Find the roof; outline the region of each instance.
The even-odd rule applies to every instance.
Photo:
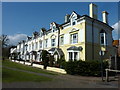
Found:
[[[74,11],[73,11],[77,16],[77,18],[78,18],[82,17]]]
[[[72,46],[67,49],[68,50],[77,50],[82,51],[82,47],[81,46],[77,47],[76,46]]]
[[[9,48],[17,48],[17,46],[12,46]]]
[[[34,51],[29,52],[32,54],[36,54],[38,52]]]
[[[81,16],[74,11],[72,12],[75,12],[77,14],[78,18],[77,19],[81,17],[87,17],[93,20],[95,20],[105,25],[106,25],[112,29],[114,29],[112,27],[105,23],[97,19],[91,18],[91,17],[87,15],[83,15]],[[60,25],[58,26],[60,26],[64,25],[70,22],[71,21],[69,21],[64,23]]]
[[[74,12],[77,16],[77,19],[81,17],[81,16],[74,11],[72,13]],[[64,23],[58,26],[60,26],[64,25],[70,22],[70,19],[69,21]]]
[[[83,15],[81,16],[74,11],[71,13],[75,12],[73,13],[76,13],[77,17],[77,19],[83,17],[87,17],[93,20],[94,22],[94,20],[100,22],[102,24],[107,26],[113,30],[113,28],[107,24],[97,19],[91,18],[91,17],[87,15]],[[66,24],[70,22],[70,20],[67,22],[65,22],[61,24],[56,24],[58,23],[54,22],[58,27],[62,27],[61,26]],[[50,30],[51,32],[51,29],[47,30],[45,28],[41,28],[41,30],[48,33]],[[36,34],[39,36],[39,32],[33,32]],[[21,43],[24,43],[26,41],[21,41]],[[28,37],[29,41],[31,38],[32,37]]]
[[[29,55],[29,54],[28,50],[25,54],[28,55]]]
[[[63,56],[64,54],[62,50],[63,49],[57,48],[56,47],[54,54],[56,51],[60,54],[59,55]]]
[[[114,29],[112,27],[105,23],[97,19],[91,18],[91,17],[87,15],[84,15],[80,17],[84,17],[84,16],[97,21],[105,25],[106,25],[112,29]]]
[[[39,49],[38,52],[41,52],[42,50],[43,49]]]
[[[47,51],[55,51],[55,48],[52,48]]]

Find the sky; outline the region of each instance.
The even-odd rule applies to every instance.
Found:
[[[76,3],[70,2],[3,2],[2,5],[2,33],[8,35],[9,38],[11,39],[12,43],[18,43],[16,42],[22,39],[25,39],[27,35],[30,36],[32,35],[32,32],[37,31],[38,31],[43,27],[47,29],[51,28],[50,27],[50,23],[52,22],[55,22],[59,24],[65,23],[64,22],[64,16],[67,14],[71,14],[73,10],[74,11],[76,12],[80,15],[89,15],[89,6],[90,2],[74,2]],[[101,22],[102,20],[102,11],[107,11],[109,14],[108,19],[109,25],[116,28],[117,29],[118,25],[117,23],[119,22],[118,19],[118,3],[116,2],[94,2],[98,7],[98,18]],[[117,32],[117,30],[114,33],[113,31],[113,35],[116,40],[117,36],[116,38]]]

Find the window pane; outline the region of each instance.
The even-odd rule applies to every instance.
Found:
[[[100,44],[105,45],[106,44],[105,35],[106,37],[105,33],[100,33]]]
[[[46,38],[46,44],[45,42],[46,46],[47,47],[48,38],[47,40]]]
[[[40,48],[42,48],[42,41],[40,41]]]
[[[73,25],[75,25],[75,22],[73,22]]]
[[[71,37],[71,43],[77,43],[78,41],[78,34],[72,34]]]
[[[61,45],[63,45],[64,41],[64,37],[61,37],[60,42]]]
[[[69,52],[69,60],[72,60],[72,52]]]
[[[55,39],[52,39],[51,42],[51,46],[55,46]]]
[[[77,60],[77,54],[79,53],[75,52],[74,53],[74,60]]]

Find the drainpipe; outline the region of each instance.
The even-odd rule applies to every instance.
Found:
[[[92,60],[94,60],[94,20],[93,18],[92,25]]]

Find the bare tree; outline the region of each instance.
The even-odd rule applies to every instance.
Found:
[[[9,53],[9,46],[8,48],[9,44],[9,40],[7,36],[8,35],[4,35],[4,34],[0,36],[0,41],[2,52],[2,56],[4,60],[4,57],[8,57]]]
[[[8,36],[3,34],[4,35],[0,36],[0,40],[2,44],[2,48],[4,48],[8,46],[9,41]]]

